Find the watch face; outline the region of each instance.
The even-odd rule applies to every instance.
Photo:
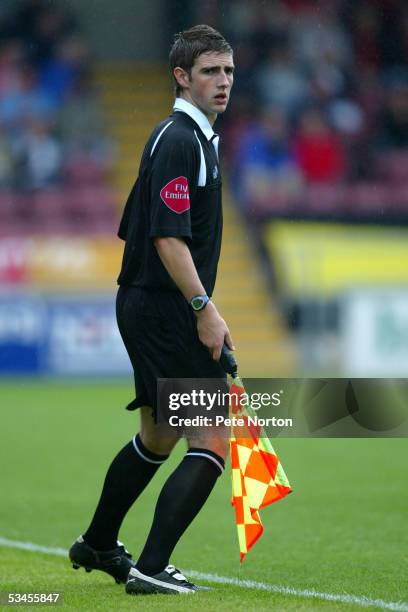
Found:
[[[204,302],[203,298],[199,297],[196,297],[191,300],[191,306],[192,306],[194,310],[201,310],[199,309],[203,307],[203,302]]]
[[[193,309],[193,310],[198,311],[203,309],[208,302],[209,300],[210,299],[206,296],[196,296],[191,299],[190,303]]]

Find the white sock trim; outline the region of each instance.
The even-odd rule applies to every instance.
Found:
[[[210,460],[217,465],[217,466],[222,474],[224,470],[224,467],[216,458],[209,454],[202,452],[192,452],[188,451],[186,454],[186,458],[188,456],[201,456],[206,458]]]
[[[167,459],[158,460],[154,460],[147,457],[140,449],[137,444],[136,439],[136,434],[132,439],[133,445],[135,450],[141,458],[147,462],[154,464],[160,464],[164,463]]]

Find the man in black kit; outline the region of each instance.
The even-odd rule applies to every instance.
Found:
[[[170,63],[176,89],[176,98],[172,114],[154,129],[143,152],[138,178],[129,196],[120,225],[119,236],[125,243],[122,267],[118,281],[117,314],[119,329],[134,369],[136,398],[127,408],[141,411],[141,430],[117,455],[109,468],[96,512],[88,529],[72,546],[69,554],[74,566],[106,571],[119,582],[126,582],[127,593],[192,593],[198,590],[168,561],[180,538],[203,506],[224,466],[228,448],[228,437],[221,435],[187,437],[188,449],[183,459],[164,485],[158,499],[150,532],[140,558],[135,563],[117,538],[121,524],[129,509],[168,457],[179,438],[178,434],[159,435],[157,423],[157,378],[225,378],[219,360],[224,342],[233,350],[233,343],[227,326],[211,300],[220,252],[222,229],[221,181],[218,153],[218,138],[212,127],[218,114],[224,112],[229,100],[234,70],[232,49],[222,36],[209,26],[199,25],[178,34],[170,52]]]

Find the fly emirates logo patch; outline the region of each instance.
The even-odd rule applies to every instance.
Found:
[[[160,197],[169,209],[178,214],[180,214],[190,209],[190,200],[188,182],[185,176],[181,176],[172,180],[163,187],[160,192]]]

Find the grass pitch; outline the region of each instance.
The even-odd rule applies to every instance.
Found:
[[[228,468],[202,511],[175,550],[172,562],[189,574],[188,570],[291,588],[295,593],[272,592],[207,582],[214,590],[186,597],[176,596],[129,597],[109,576],[95,572],[73,571],[68,561],[61,557],[0,547],[0,590],[18,592],[63,592],[63,608],[78,610],[232,610],[362,610],[365,596],[372,609],[408,609],[401,602],[395,607],[370,601],[407,602],[407,440],[346,439],[292,440],[279,439],[274,442],[295,493],[260,512],[266,530],[240,568],[233,509],[230,505],[230,481]],[[0,383],[1,477],[0,537],[66,549],[87,526],[95,506],[107,467],[113,456],[137,430],[137,416],[122,409],[132,397],[131,385],[120,382],[44,382],[17,380]],[[184,449],[181,443],[172,458],[159,470],[150,486],[137,501],[125,521],[120,536],[135,557],[141,549],[150,526],[155,500],[162,483],[180,459]],[[359,600],[349,603],[327,599],[334,594],[359,596]],[[328,597],[307,598],[302,590],[316,590]]]

